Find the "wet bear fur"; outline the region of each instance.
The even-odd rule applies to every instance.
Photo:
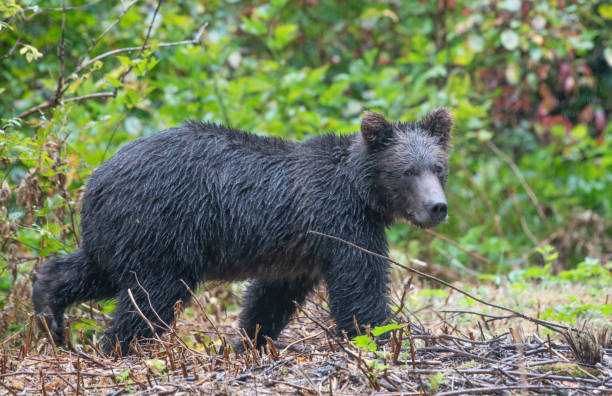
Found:
[[[211,123],[191,122],[132,141],[96,170],[87,183],[82,208],[82,247],[64,257],[51,259],[43,264],[33,282],[33,304],[39,319],[44,317],[56,343],[63,344],[65,335],[63,312],[69,305],[82,301],[115,298],[117,303],[112,322],[102,342],[103,351],[127,353],[134,337],[152,337],[152,331],[136,312],[127,292],[129,288],[138,306],[160,333],[164,328],[157,316],[167,323],[172,323],[175,301],[189,302],[190,294],[181,281],[195,289],[200,282],[211,280],[235,281],[249,279],[239,324],[251,338],[261,326],[255,343],[261,345],[264,335],[275,339],[316,285],[323,281],[327,288],[330,310],[338,330],[355,335],[354,318],[360,326],[377,326],[391,317],[388,295],[389,267],[386,262],[338,242],[308,233],[309,229],[346,239],[381,255],[387,255],[386,228],[402,217],[419,227],[432,227],[447,217],[443,190],[447,175],[447,151],[452,121],[447,109],[437,109],[417,123],[390,122],[377,113],[364,113],[360,133],[343,135],[327,134],[301,142],[258,136]],[[150,303],[142,288],[149,292]]]

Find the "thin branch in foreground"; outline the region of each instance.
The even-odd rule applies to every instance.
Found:
[[[473,252],[460,246],[458,243],[451,239],[430,229],[423,229],[426,233],[451,244],[468,255],[494,268],[497,268],[497,265],[486,258],[475,252]]]
[[[436,282],[456,291],[476,301],[493,308],[512,313],[513,316],[521,318],[540,325],[558,333],[564,334],[563,330],[567,331],[571,330],[579,332],[581,331],[570,327],[538,319],[509,308],[499,305],[491,303],[475,296],[443,280],[404,265],[390,258],[371,251],[338,237],[312,230],[309,230],[307,233],[320,236],[340,242],[372,256],[376,257],[391,263],[399,267],[423,277]]]

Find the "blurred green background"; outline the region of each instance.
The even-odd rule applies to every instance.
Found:
[[[374,1],[284,0],[247,2],[233,1],[199,1],[163,2],[159,8],[157,1],[67,1],[64,14],[61,0],[2,0],[0,7],[0,243],[0,304],[3,310],[2,328],[9,329],[27,309],[29,274],[47,255],[69,252],[78,244],[79,200],[89,174],[126,142],[190,119],[220,122],[258,134],[301,140],[331,130],[341,132],[357,131],[363,110],[377,110],[394,120],[415,120],[439,105],[450,108],[455,120],[448,192],[450,221],[429,234],[401,223],[388,231],[394,255],[426,261],[448,278],[499,279],[547,262],[553,272],[570,269],[589,257],[592,266],[611,269],[612,251],[612,6],[609,2],[577,0],[537,1],[503,0]],[[166,47],[159,44],[192,40],[203,24],[208,25],[198,42]],[[59,101],[102,92],[108,97],[85,100]],[[81,68],[98,55],[134,46]],[[49,107],[17,119],[20,114],[47,102]],[[64,23],[64,57],[58,57]],[[149,50],[139,51],[148,33]],[[64,78],[57,96],[60,76]]]

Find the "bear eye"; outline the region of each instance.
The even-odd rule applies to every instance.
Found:
[[[436,174],[441,175],[443,174],[444,170],[444,168],[440,165],[434,165],[433,169]]]
[[[416,175],[416,170],[414,168],[410,168],[406,170],[405,170],[404,174],[407,176],[411,177]]]

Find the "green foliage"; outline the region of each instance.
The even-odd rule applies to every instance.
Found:
[[[126,391],[130,392],[131,390],[131,386],[133,385],[133,381],[130,377],[131,371],[131,369],[127,368],[122,372],[118,375],[116,377],[117,380],[123,383],[124,383],[125,389]]]
[[[437,394],[441,385],[445,383],[444,374],[441,372],[439,372],[433,375],[432,375],[427,378],[427,385],[428,389],[431,394]]]
[[[375,341],[369,334],[365,334],[352,338],[351,342],[357,347],[361,348],[366,351],[375,352],[377,351],[377,345]],[[374,327],[370,332],[373,336],[377,337],[384,334],[397,329],[402,329],[407,325],[402,325],[391,323],[386,325]]]
[[[545,281],[558,272],[567,281],[584,281],[596,287],[610,287],[609,267],[602,265],[612,255],[612,200],[607,199],[612,188],[612,30],[610,6],[587,1],[559,2],[465,0],[449,2],[404,2],[363,0],[350,4],[328,0],[293,2],[278,0],[248,2],[194,1],[164,2],[151,28],[147,49],[140,51],[157,5],[153,0],[139,1],[127,10],[122,2],[99,2],[66,11],[64,67],[57,56],[62,34],[61,2],[54,0],[5,1],[0,4],[0,117],[0,286],[2,307],[17,283],[48,255],[72,251],[78,242],[79,202],[85,182],[92,171],[127,142],[191,118],[224,123],[256,133],[301,140],[330,130],[340,133],[357,130],[364,109],[379,110],[392,119],[413,120],[439,105],[451,108],[455,121],[448,187],[450,221],[437,229],[455,244],[401,224],[388,231],[391,243],[410,257],[447,265],[464,273],[465,267],[499,281],[508,273],[517,291],[533,280]],[[198,44],[162,45],[191,39],[202,24],[209,23]],[[62,69],[64,73],[62,99],[53,103]],[[46,102],[49,106],[19,119],[20,114]],[[113,51],[129,47],[137,49],[92,59]],[[554,252],[533,254],[548,245],[554,246]],[[600,260],[597,264],[583,262],[586,255]],[[82,100],[74,99],[105,93],[110,95]],[[484,260],[465,252],[477,252]]]

